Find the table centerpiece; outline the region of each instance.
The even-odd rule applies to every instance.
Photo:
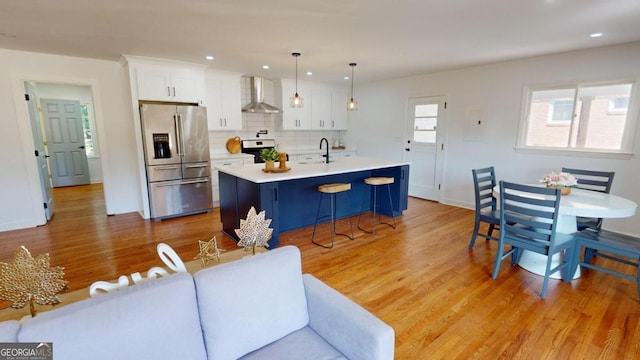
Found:
[[[577,187],[578,182],[576,178],[572,174],[564,172],[552,172],[548,174],[538,181],[545,184],[547,188],[556,188],[562,190],[562,195],[569,195],[572,187]]]

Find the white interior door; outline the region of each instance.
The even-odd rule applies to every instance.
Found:
[[[440,193],[442,173],[442,160],[440,154],[444,148],[442,132],[444,128],[446,101],[445,97],[427,97],[423,98],[410,98],[408,102],[406,124],[404,161],[410,162],[409,195],[429,200],[440,201]]]
[[[87,155],[85,149],[85,142],[79,101],[71,100],[41,99],[41,104],[48,151],[50,156],[52,182],[54,187],[81,185],[90,184]]]
[[[49,169],[47,163],[48,156],[46,153],[38,109],[35,86],[31,83],[25,81],[25,99],[27,102],[29,117],[32,130],[34,145],[34,155],[36,156],[41,188],[43,199],[43,204],[46,220],[49,221],[53,215],[54,209]]]

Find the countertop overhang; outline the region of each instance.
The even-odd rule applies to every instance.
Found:
[[[215,167],[219,171],[231,175],[256,183],[264,183],[306,178],[370,170],[409,165],[409,163],[404,161],[397,161],[385,159],[356,156],[354,157],[343,158],[327,163],[316,163],[290,162],[286,164],[291,170],[279,173],[268,173],[263,171],[265,164],[258,164],[238,165]]]

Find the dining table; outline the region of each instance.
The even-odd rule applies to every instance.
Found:
[[[556,227],[556,231],[560,233],[569,234],[577,232],[577,217],[596,218],[622,218],[634,216],[637,209],[637,205],[634,201],[612,194],[577,188],[571,188],[571,192],[566,195],[562,195],[559,206]],[[518,265],[528,271],[539,275],[544,276],[547,258],[546,255],[539,254],[534,252],[525,250],[522,254],[520,259]],[[564,254],[560,253],[555,255],[552,259],[552,269],[565,259]],[[499,186],[493,187],[493,195],[499,200],[500,192]],[[561,279],[561,274],[557,272],[550,276],[550,278]],[[580,269],[578,267],[573,279],[580,278]],[[544,186],[541,183],[534,186]]]

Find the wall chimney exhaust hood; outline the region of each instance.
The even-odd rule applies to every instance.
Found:
[[[250,103],[246,105],[242,108],[242,112],[255,113],[278,114],[282,112],[280,109],[264,102],[264,79],[260,77],[250,77],[250,84],[251,94]]]

